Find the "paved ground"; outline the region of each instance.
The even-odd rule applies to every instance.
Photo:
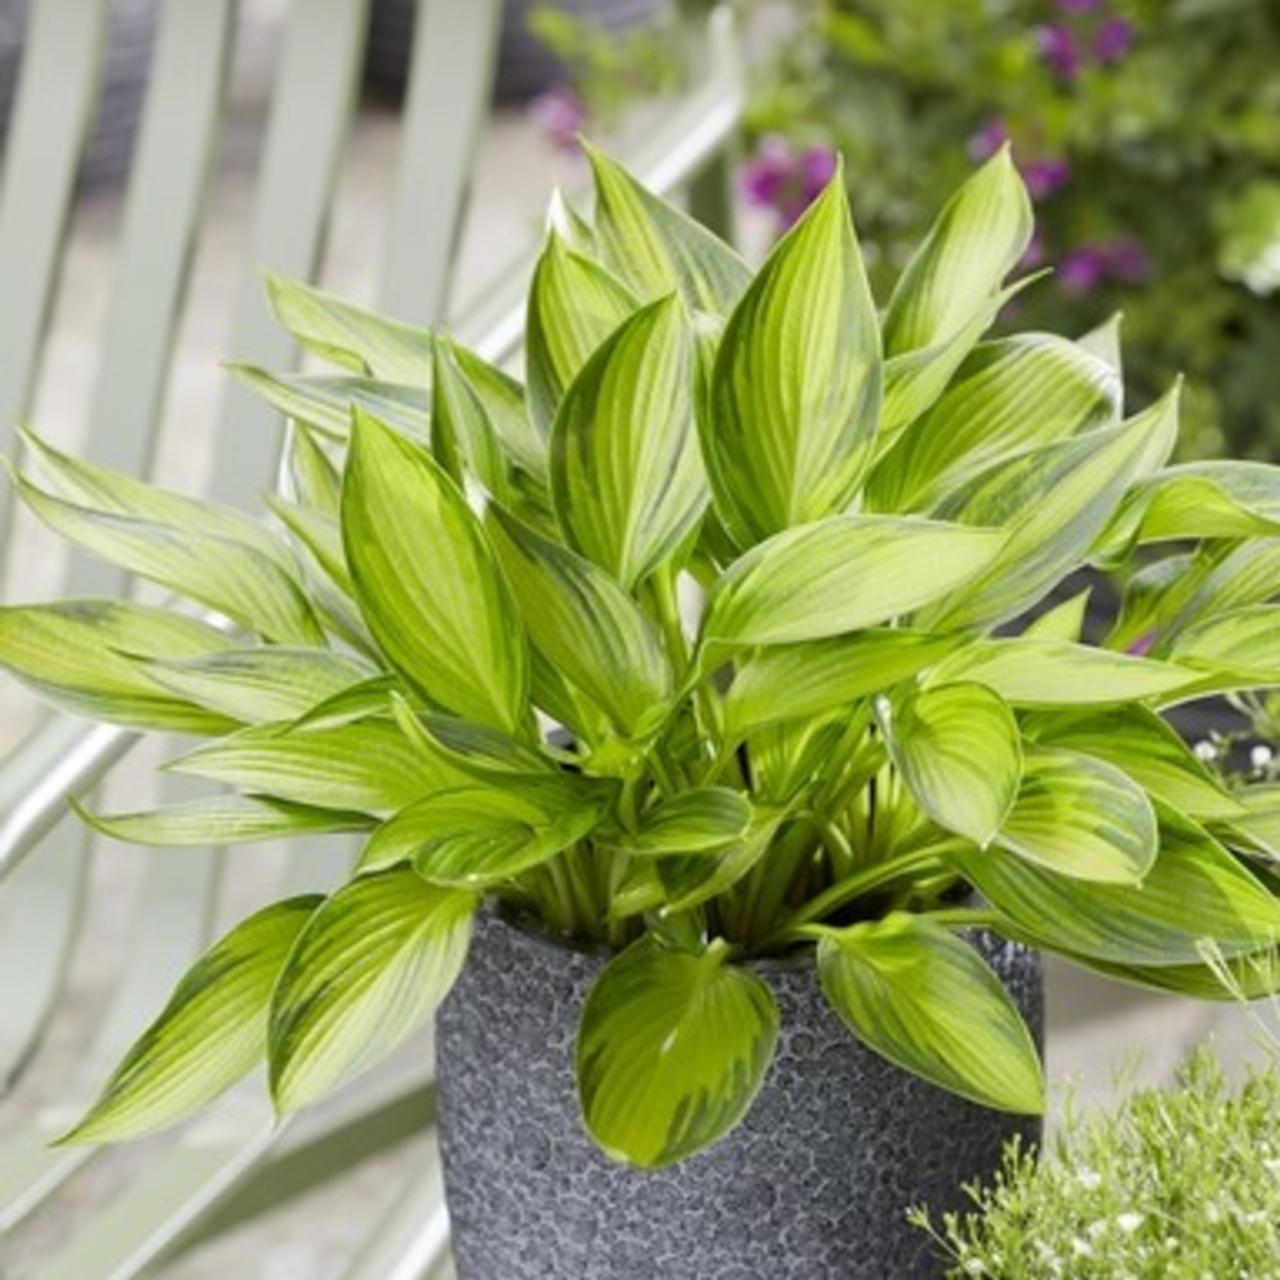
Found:
[[[169,433],[157,467],[164,481],[197,487],[208,457],[233,283],[245,236],[265,67],[272,62],[276,0],[271,0],[237,53],[234,113],[209,218],[196,255],[192,307],[179,332],[180,357],[168,404]],[[1113,1095],[1119,1077],[1164,1078],[1190,1045],[1214,1033],[1227,1060],[1238,1064],[1260,1053],[1251,1027],[1238,1012],[1134,995],[1053,966],[1050,970],[1049,1068],[1055,1080],[1078,1079],[1081,1099],[1091,1104]],[[301,1199],[174,1261],[156,1273],[168,1280],[327,1280],[340,1274],[355,1245],[429,1154],[425,1138],[411,1135],[402,1146]],[[142,860],[116,845],[96,862],[84,943],[77,956],[68,997],[43,1056],[0,1121],[5,1124],[66,1101],[65,1082],[79,1059],[131,938]],[[83,434],[86,392],[92,381],[112,264],[111,248],[120,213],[117,197],[100,191],[79,208],[55,325],[56,333],[33,419],[53,439],[73,446]],[[472,296],[529,241],[551,180],[576,180],[574,162],[553,157],[519,118],[502,117],[493,122],[482,145],[472,208],[459,254],[458,299]],[[370,246],[376,242],[396,138],[394,116],[373,104],[362,111],[352,142],[324,271],[324,283],[341,292],[367,296],[377,267]],[[3,1259],[16,1273],[59,1239],[101,1198],[122,1166],[144,1166],[151,1155],[146,1148],[74,1181],[54,1212],[15,1237]],[[62,559],[57,545],[24,520],[16,535],[7,599],[42,598],[54,591]],[[269,849],[235,857],[223,914],[229,916],[269,893],[281,859]],[[34,715],[29,701],[7,685],[0,689],[0,753],[21,737]],[[142,765],[121,770],[112,799],[145,799],[150,785]]]

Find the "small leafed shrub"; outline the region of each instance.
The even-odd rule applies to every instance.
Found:
[[[1238,1091],[1232,1091],[1212,1053],[1203,1048],[1184,1066],[1175,1087],[1141,1090],[1114,1115],[1100,1115],[1067,1128],[1043,1160],[1015,1144],[1007,1151],[1002,1172],[990,1185],[969,1187],[977,1211],[946,1215],[939,1229],[922,1210],[912,1218],[934,1236],[949,1263],[948,1280],[1272,1280],[1280,1271],[1280,1074],[1273,1070],[1253,1072]]]
[[[78,462],[31,436],[20,495],[41,519],[77,544],[213,612],[86,598],[0,610],[0,661],[57,706],[102,720],[211,738],[168,767],[231,789],[151,813],[85,817],[107,835],[138,843],[199,846],[336,832],[364,839],[349,881],[328,897],[295,897],[250,917],[201,958],[71,1137],[106,1142],[169,1123],[208,1101],[263,1058],[281,1112],[309,1103],[374,1061],[430,1016],[464,963],[476,911],[493,901],[555,933],[615,949],[584,1006],[576,1065],[585,1125],[607,1152],[645,1167],[681,1159],[725,1134],[749,1108],[774,1055],[779,1011],[751,959],[793,950],[813,952],[824,993],[855,1036],[898,1065],[981,1103],[1024,1113],[1042,1108],[1042,1069],[1020,1012],[968,937],[980,925],[1126,979],[1211,996],[1222,992],[1200,949],[1207,938],[1229,968],[1273,947],[1280,927],[1274,792],[1228,791],[1165,722],[1164,708],[1221,690],[1280,685],[1280,472],[1259,464],[1166,465],[1177,435],[1177,391],[1126,417],[1113,327],[1076,342],[1039,332],[982,342],[1033,231],[1027,191],[1003,149],[953,194],[882,306],[871,296],[840,173],[755,273],[732,250],[598,154],[593,222],[559,203],[529,290],[525,386],[448,337],[383,319],[303,286],[272,282],[276,314],[304,346],[345,368],[340,376],[240,372],[291,418],[292,494],[270,499],[273,525]],[[1081,595],[1040,609],[1066,574],[1143,558],[1107,642],[1080,643]]]

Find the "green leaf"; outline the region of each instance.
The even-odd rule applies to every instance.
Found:
[[[765,725],[792,718],[817,715],[850,704],[868,694],[882,692],[941,660],[968,640],[960,634],[939,635],[903,628],[874,628],[825,639],[759,649],[737,665],[725,705],[725,736],[734,741]]]
[[[727,1133],[744,1115],[758,1091],[773,1056],[778,1034],[778,1011],[771,992],[759,977],[727,963],[723,942],[698,955],[666,949],[646,935],[606,965],[591,990],[583,1012],[576,1057],[580,1101],[586,1126],[597,1143],[611,1158],[647,1169],[669,1165],[702,1149]]]
[[[127,1140],[172,1124],[205,1106],[255,1066],[266,1050],[269,1001],[277,976],[297,936],[322,899],[310,895],[281,901],[249,917],[206,951],[180,981],[160,1015],[133,1044],[89,1111],[60,1141],[98,1143]]]
[[[703,640],[730,645],[780,644],[817,639],[881,624],[925,605],[979,573],[998,555],[1006,537],[1002,532],[911,518],[848,515],[832,517],[778,533],[739,558],[719,580],[703,625]]]
[[[740,793],[723,787],[707,786],[682,792],[662,801],[651,811],[643,815],[637,830],[608,837],[607,843],[635,856],[662,856],[711,852],[724,848],[745,836],[752,822],[753,813],[750,801]]]
[[[429,437],[431,399],[424,380],[409,385],[361,377],[315,375],[268,371],[251,364],[236,363],[229,366],[231,372],[280,412],[335,440],[346,441],[349,437],[353,409],[359,408],[385,422],[410,438],[425,442]]]
[[[215,534],[79,506],[42,492],[20,477],[15,480],[26,505],[53,531],[102,558],[213,609],[267,639],[276,643],[310,645],[323,643],[323,632],[295,577],[251,545]]]
[[[538,535],[497,506],[489,506],[485,523],[532,639],[553,666],[605,712],[625,737],[641,737],[661,720],[673,693],[673,678],[659,634],[647,617],[611,576],[591,562]]]
[[[735,251],[688,216],[645,189],[619,165],[589,146],[586,151],[593,170],[596,199],[594,215],[595,240],[607,266],[643,300],[652,300],[678,289],[689,308],[722,315],[728,312],[751,280],[751,272]]]
[[[1104,363],[1080,350],[1077,345],[1049,334],[1024,334],[980,345],[966,360],[943,395],[924,416],[902,433],[895,446],[878,462],[868,488],[868,500],[874,510],[898,512],[930,510],[952,490],[979,475],[983,470],[1028,448],[1067,439],[1118,420],[1120,380]]]
[[[1036,603],[1069,572],[1079,567],[1131,482],[1142,474],[1153,454],[1171,440],[1177,424],[1177,395],[1174,391],[1140,415],[1119,425],[1026,451],[987,470],[972,483],[951,494],[936,510],[938,517],[978,526],[1007,528],[1009,535],[1000,553],[978,578],[966,584],[963,593],[930,609],[924,619],[934,629],[987,625],[1009,620]]]
[[[1077,339],[1075,345],[1088,354],[1102,361],[1119,377],[1123,374],[1123,365],[1120,335],[1123,316],[1121,312],[1115,312],[1108,319],[1087,332]]]
[[[1030,636],[1018,636],[980,641],[942,660],[929,676],[930,683],[971,681],[987,685],[1012,705],[1028,707],[1118,703],[1156,696],[1183,687],[1195,679],[1194,671],[1172,664],[1064,641]]]
[[[1041,712],[1024,719],[1024,731],[1037,742],[1086,754],[1114,765],[1157,798],[1195,819],[1238,817],[1244,811],[1171,726],[1147,708],[1131,705],[1093,710]]]
[[[753,824],[742,837],[709,856],[706,852],[688,857],[663,857],[657,863],[664,889],[667,915],[688,911],[720,895],[742,880],[765,856],[785,814],[779,808],[758,808],[753,811]]]
[[[354,596],[354,588],[347,564],[339,519],[309,507],[287,502],[273,495],[267,495],[265,500],[269,508],[301,546],[306,550],[343,595]]]
[[[1155,861],[1159,845],[1155,812],[1144,790],[1113,764],[1072,750],[1036,745],[1026,749],[1021,784],[1014,804],[994,838],[999,847],[1063,875],[1094,882],[1139,885]]]
[[[1132,885],[1108,884],[1081,880],[994,850],[961,854],[957,860],[965,876],[1030,939],[1048,948],[1113,963],[1159,966],[1201,963],[1201,943],[1213,940],[1228,956],[1272,945],[1280,928],[1280,902],[1199,826],[1164,806],[1159,806],[1160,852],[1138,891]]]
[[[1228,668],[1235,672],[1244,673],[1261,682],[1280,684],[1280,605],[1261,604],[1227,612],[1215,617],[1209,617],[1183,631],[1172,644],[1170,655],[1172,659],[1191,667]]]
[[[908,691],[903,697],[877,699],[878,718],[891,757],[912,796],[926,814],[945,829],[964,836],[985,848],[1010,815],[1022,774],[1022,756],[1017,721],[1000,696],[980,684],[953,684]]]
[[[743,549],[783,529],[845,510],[855,496],[870,456],[881,404],[881,359],[877,317],[850,218],[842,175],[837,172],[820,197],[775,248],[728,319],[713,369],[708,409],[702,422],[703,446],[718,513],[733,541]]]
[[[998,291],[1003,278],[1016,266],[1030,241],[1034,220],[1029,197],[1006,145],[958,189],[943,208],[933,226],[903,272],[889,304],[884,326],[885,352],[890,356],[938,344],[967,326],[976,310]]]
[[[472,893],[429,885],[411,871],[400,869],[360,878],[340,889],[320,907],[296,941],[272,997],[268,1051],[271,1093],[279,1113],[286,1114],[315,1101],[378,1060],[424,1023],[450,990],[465,960],[477,898]]]
[[[228,718],[254,724],[291,719],[301,715],[332,696],[368,678],[371,670],[364,664],[337,653],[321,649],[291,649],[274,646],[248,649],[225,649],[192,658],[152,658],[139,661],[143,670],[157,685]]]
[[[1231,842],[1259,849],[1280,865],[1280,784],[1251,784],[1238,791],[1233,798],[1238,807],[1238,812],[1229,816],[1230,820],[1215,824],[1215,830],[1220,829]]]
[[[269,301],[277,321],[306,349],[326,359],[375,378],[425,386],[429,377],[432,342],[431,332],[378,315],[307,284],[268,274],[266,280]]]
[[[576,803],[551,813],[517,785],[506,789],[473,785],[422,800],[389,820],[372,837],[361,858],[360,870],[376,869],[412,859],[416,873],[429,882],[453,887],[483,889],[509,879],[544,863],[588,834],[599,822],[602,815],[601,796],[583,788]]]
[[[468,718],[512,731],[523,727],[529,710],[529,668],[523,628],[478,520],[461,493],[429,454],[370,417],[357,413],[344,485],[342,511],[343,539],[362,614],[379,645],[395,668],[430,700]]]
[[[68,599],[48,605],[0,606],[0,666],[54,705],[73,714],[132,727],[162,729],[201,734],[221,733],[234,726],[227,718],[159,687],[126,655],[190,655],[210,653],[231,646],[233,638],[207,624],[158,607],[99,599]]]
[[[1028,623],[1021,634],[1026,637],[1075,643],[1081,642],[1092,587],[1088,587],[1042,613]]]
[[[337,522],[340,511],[341,475],[328,453],[315,439],[311,430],[304,424],[295,422],[289,437],[289,471],[300,507]]]
[[[158,847],[187,847],[235,845],[299,835],[367,830],[374,822],[367,814],[297,805],[273,799],[225,794],[180,802],[148,813],[92,814],[70,801],[85,822],[96,831],[126,843]]]
[[[673,294],[638,311],[605,340],[580,371],[564,395],[552,434],[551,475],[556,514],[571,546],[609,571],[628,590],[670,557],[691,532],[708,500],[694,420],[690,339],[681,303]]]
[[[823,934],[817,949],[819,978],[825,996],[847,1026],[867,1047],[913,1074],[985,1106],[1018,1113],[1038,1114],[1044,1110],[1043,1072],[1031,1033],[1001,980],[970,944],[922,917],[892,911],[886,918]]]
[[[434,756],[409,739],[390,721],[364,720],[333,728],[290,731],[287,725],[265,725],[248,728],[179,758],[168,766],[173,771],[225,783],[246,792],[314,806],[382,813],[395,812],[435,792],[466,784],[470,779],[440,753]]]
[[[459,343],[450,342],[447,347],[454,362],[481,406],[493,435],[513,464],[528,476],[536,495],[545,484],[547,475],[546,440],[528,414],[524,387],[516,380]]]
[[[530,415],[544,437],[550,437],[552,425],[567,388],[599,345],[642,304],[610,271],[570,248],[552,231],[535,268],[529,291],[526,326],[527,397]]]

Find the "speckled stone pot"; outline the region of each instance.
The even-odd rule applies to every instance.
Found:
[[[1002,1145],[1015,1132],[1038,1139],[1038,1125],[973,1105],[907,1074],[858,1045],[823,1001],[811,963],[772,963],[759,968],[778,998],[782,1027],[777,1055],[755,1104],[742,1124],[713,1148],[673,1168],[645,1173],[615,1165],[595,1149],[582,1128],[571,1069],[579,1010],[605,955],[569,949],[491,915],[481,915],[465,972],[438,1015],[440,1129],[458,1280],[911,1280],[942,1275],[927,1238],[904,1222],[905,1208],[923,1202],[939,1210],[962,1205],[961,1183],[994,1172]],[[980,934],[981,949],[1001,974],[1039,1038],[1044,1021],[1039,957],[1014,944]]]

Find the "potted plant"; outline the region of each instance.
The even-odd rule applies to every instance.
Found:
[[[1198,1280],[1202,1277],[1264,1277],[1273,1275],[1280,1252],[1280,1074],[1255,1068],[1235,1091],[1209,1048],[1201,1048],[1188,1060],[1173,1087],[1141,1089],[1115,1114],[1071,1124],[1043,1161],[1014,1143],[998,1175],[989,1185],[970,1187],[971,1211],[947,1215],[939,1228],[923,1210],[912,1216],[934,1238],[954,1280],[1047,1280],[1067,1274],[1085,1280],[1125,1276],[1140,1280]]]
[[[313,1101],[381,1056],[440,1008],[441,1128],[460,1275],[475,1280],[521,1277],[928,1275],[935,1266],[903,1211],[994,1169],[1009,1133],[1033,1134],[1042,1099],[1036,947],[1131,981],[1202,991],[1206,938],[1232,966],[1275,946],[1274,820],[1220,783],[1161,718],[1164,707],[1220,690],[1280,681],[1274,540],[1280,517],[1280,472],[1257,463],[1167,467],[1177,428],[1177,391],[1124,418],[1113,330],[1074,342],[1038,332],[982,343],[1032,231],[1029,200],[1006,151],[999,152],[949,199],[881,312],[869,293],[840,173],[758,270],[598,153],[591,224],[558,201],[529,293],[526,386],[451,339],[383,319],[302,285],[270,282],[278,318],[307,347],[347,367],[337,378],[239,371],[293,418],[291,497],[268,500],[280,527],[85,465],[29,436],[33,472],[15,482],[35,514],[76,543],[215,612],[230,628],[173,607],[81,599],[0,611],[0,661],[55,704],[97,719],[212,738],[168,767],[233,789],[152,813],[85,817],[108,836],[169,846],[353,830],[368,835],[349,881],[328,897],[293,898],[251,916],[201,958],[66,1141],[115,1141],[178,1120],[267,1057],[271,1093],[282,1114]],[[1115,563],[1136,550],[1146,558],[1107,645],[1078,643],[1080,598],[1026,620],[1060,579],[1088,561]]]

